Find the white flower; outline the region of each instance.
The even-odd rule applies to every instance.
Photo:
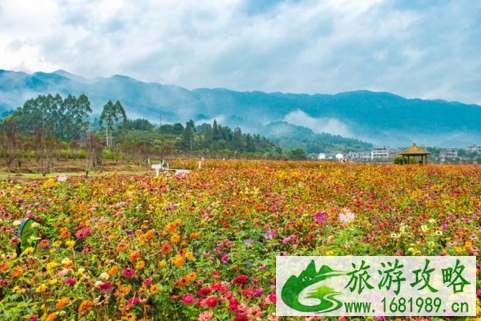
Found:
[[[40,224],[36,222],[35,221],[32,225],[32,228],[36,228],[36,227],[40,226]]]
[[[108,280],[109,278],[109,274],[105,272],[104,272],[98,277],[103,280]]]
[[[19,226],[21,223],[21,221],[17,220],[13,222],[14,227],[15,226]]]
[[[354,220],[355,216],[355,214],[349,210],[344,210],[343,212],[339,213],[339,220],[342,222],[350,222]]]
[[[57,180],[61,182],[62,182],[66,181],[68,177],[65,175],[61,175],[57,177]]]

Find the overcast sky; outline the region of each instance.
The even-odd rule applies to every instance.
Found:
[[[436,98],[481,104],[481,1],[476,0],[116,0],[0,0],[0,68],[25,72],[64,70],[89,78],[124,74],[143,81],[180,85],[190,89],[202,87],[223,87],[241,91],[254,90],[305,93],[333,93],[362,89],[393,92],[407,97]]]

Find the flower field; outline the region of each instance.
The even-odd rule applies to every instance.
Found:
[[[415,166],[336,164],[312,162],[212,161],[204,163],[202,170],[183,175],[106,176],[97,178],[73,177],[26,183],[0,183],[0,320],[236,320],[279,320],[275,315],[275,255],[409,255],[439,255],[480,256],[481,169],[471,166]],[[33,218],[36,235],[18,257],[16,250],[18,244],[17,229],[24,218]],[[477,315],[479,319],[481,290],[478,277]],[[194,170],[196,164],[193,160],[186,165]]]

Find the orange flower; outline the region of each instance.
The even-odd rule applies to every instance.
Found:
[[[116,247],[117,251],[121,252],[127,249],[127,245],[125,243],[121,243]]]
[[[187,275],[187,276],[189,280],[189,281],[193,281],[196,280],[197,276],[197,273],[196,272],[192,272]]]
[[[120,270],[119,269],[117,266],[113,266],[108,272],[109,275],[112,276],[116,274],[118,274],[116,273]]]
[[[185,261],[183,257],[177,256],[179,257],[176,257],[172,260],[175,266],[176,265],[178,267],[182,267],[185,263]]]
[[[160,287],[156,284],[152,285],[150,288],[150,292],[151,294],[155,294],[159,292],[160,291]]]
[[[80,305],[78,309],[79,314],[84,314],[88,313],[91,309],[93,305],[93,302],[89,300],[84,300]]]
[[[179,281],[178,280],[180,286],[186,286],[189,282],[189,281],[188,277],[184,276],[182,276]]]
[[[70,299],[66,297],[65,297],[61,299],[57,302],[56,307],[57,309],[61,309],[70,302]]]
[[[45,321],[52,321],[56,319],[57,315],[56,313],[52,313],[50,314],[49,314],[47,318],[46,317]]]
[[[168,244],[163,244],[161,248],[162,255],[163,253],[164,255],[171,251],[172,247]]]
[[[140,253],[139,251],[135,251],[131,253],[130,257],[130,261],[133,262],[137,261],[140,257]]]
[[[166,228],[168,232],[169,231],[170,232],[174,232],[177,228],[177,224],[173,223],[168,223]]]
[[[145,233],[144,237],[148,240],[152,239],[155,235],[155,234],[154,230],[150,230],[146,233]]]
[[[14,277],[20,278],[22,276],[22,272],[23,270],[20,266],[16,266],[11,272],[11,276]]]
[[[190,238],[195,239],[200,236],[200,232],[194,232],[196,233],[191,233],[190,236]]]
[[[43,239],[39,244],[40,247],[43,248],[47,247],[49,244],[49,240],[45,239]]]

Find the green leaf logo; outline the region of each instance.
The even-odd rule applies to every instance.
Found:
[[[299,296],[303,290],[312,285],[333,277],[345,275],[345,272],[333,270],[324,264],[317,272],[316,270],[314,261],[312,260],[305,270],[303,270],[298,277],[292,275],[284,285],[281,292],[281,298],[285,304],[291,308],[301,312],[322,312],[327,313],[341,308],[342,303],[333,297],[341,293],[327,286],[323,285],[313,290],[307,297],[317,299],[320,301],[317,305],[304,305],[299,300]]]

